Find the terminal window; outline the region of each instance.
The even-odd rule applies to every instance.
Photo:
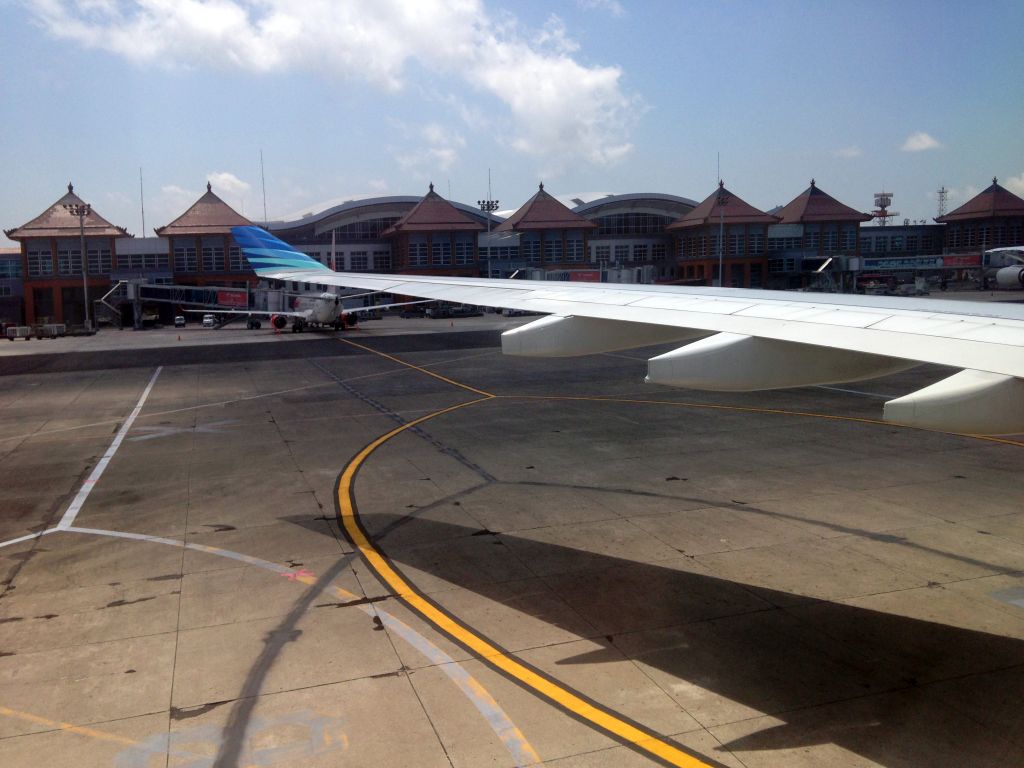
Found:
[[[183,247],[179,246],[174,248],[174,270],[177,272],[194,272],[198,271],[198,266],[197,253],[195,247]]]
[[[432,242],[432,261],[433,265],[440,265],[445,266],[451,264],[451,241],[443,240]]]
[[[458,265],[465,265],[473,263],[473,242],[462,242],[456,242],[455,247],[455,263]]]
[[[409,266],[428,266],[428,249],[426,243],[409,243]]]
[[[78,275],[82,273],[82,259],[80,250],[63,249],[58,251],[58,275]]]
[[[102,249],[88,249],[88,270],[90,274],[109,274],[112,269],[112,256],[109,247]]]
[[[557,262],[562,260],[562,242],[561,238],[545,242],[545,256],[547,261],[552,262]]]
[[[7,260],[0,260],[0,278],[13,279],[18,279],[22,277],[20,262],[12,259]],[[49,253],[47,253],[47,258],[49,258]]]
[[[202,250],[203,272],[216,272],[223,270],[223,247],[215,246],[204,246]]]

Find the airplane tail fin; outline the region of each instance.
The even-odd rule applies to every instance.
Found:
[[[270,278],[303,280],[303,276],[278,277],[286,273],[331,272],[330,268],[305,254],[298,251],[260,227],[252,226],[238,226],[231,229],[233,237],[257,275]]]

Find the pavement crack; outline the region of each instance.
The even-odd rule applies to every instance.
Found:
[[[110,608],[126,606],[144,602],[156,599],[154,595],[153,596],[145,597],[134,600],[125,600],[121,599],[110,602],[103,608]]]
[[[184,708],[177,708],[172,706],[170,709],[170,719],[179,721],[201,716],[225,704],[230,702],[226,700],[222,701],[212,702],[194,707]]]
[[[366,597],[349,601],[343,601],[324,603],[315,605],[316,608],[327,607],[338,608],[351,607],[371,604],[384,601],[394,596],[390,594],[373,597]]]

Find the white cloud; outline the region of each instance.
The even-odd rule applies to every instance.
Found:
[[[901,148],[902,151],[911,152],[917,152],[941,148],[942,144],[932,136],[925,132],[916,132],[908,136]]]
[[[211,172],[206,175],[213,192],[223,199],[227,198],[236,199],[244,199],[251,190],[251,185],[240,179],[230,172]]]
[[[365,80],[387,90],[401,89],[413,68],[460,79],[503,103],[510,117],[503,141],[518,151],[560,163],[583,160],[600,166],[618,161],[632,149],[627,136],[642,106],[622,91],[620,68],[582,64],[573,57],[578,47],[555,16],[540,30],[523,30],[511,15],[488,16],[481,0],[347,0],[123,0],[25,0],[37,19],[54,36],[113,53],[135,63],[162,67],[215,68],[259,73],[293,70]],[[435,148],[437,162],[454,163],[450,148]],[[614,11],[617,2],[601,4]]]
[[[625,9],[618,0],[576,0],[577,7],[587,10],[603,10],[615,17],[621,17],[625,15]]]
[[[1010,191],[1019,196],[1024,196],[1024,171],[1021,174],[1015,177],[1009,177],[1003,182],[1003,186]]]
[[[849,159],[861,157],[863,153],[862,149],[856,145],[852,145],[844,147],[838,149],[833,152],[834,156],[841,158],[845,158]]]
[[[462,136],[448,128],[437,123],[428,123],[418,130],[418,139],[426,143],[426,146],[421,145],[412,150],[395,151],[395,159],[404,169],[421,173],[425,172],[429,176],[432,171],[449,171],[458,160],[459,150],[467,144]]]

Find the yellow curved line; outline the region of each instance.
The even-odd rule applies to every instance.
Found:
[[[670,765],[686,768],[707,768],[711,765],[646,731],[589,702],[551,679],[531,669],[431,603],[398,573],[362,530],[354,503],[354,481],[360,467],[381,446],[399,434],[433,418],[490,400],[505,399],[599,402],[662,405],[702,409],[797,416],[909,429],[921,429],[868,418],[754,407],[593,396],[496,395],[459,382],[366,346],[344,339],[339,339],[351,345],[481,396],[477,399],[439,410],[415,419],[380,436],[364,448],[346,465],[339,478],[337,492],[341,522],[350,539],[368,564],[396,595],[425,620],[513,679],[621,741],[629,743]],[[1024,447],[1024,443],[1001,438],[948,432],[944,434],[1002,443]]]
[[[368,564],[393,592],[426,621],[502,672],[620,741],[627,742],[673,766],[681,768],[709,768],[709,765],[650,732],[644,730],[591,703],[549,678],[531,669],[431,603],[397,572],[368,538],[360,525],[354,502],[354,479],[360,467],[374,451],[397,435],[430,419],[496,398],[487,396],[436,411],[395,428],[376,439],[358,453],[346,466],[340,475],[337,492],[341,522],[350,539]]]

